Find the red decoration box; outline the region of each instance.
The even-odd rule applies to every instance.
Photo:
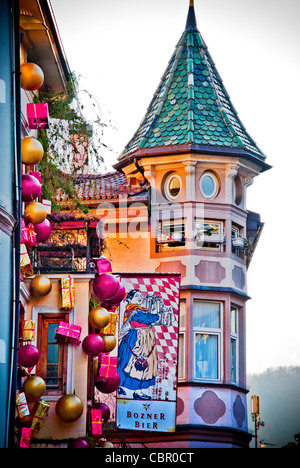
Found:
[[[113,378],[116,376],[117,368],[117,363],[118,359],[117,357],[113,357],[109,355],[102,355],[101,358],[101,363],[99,371],[99,377],[103,378],[104,379]]]
[[[79,345],[81,341],[80,342],[81,327],[76,325],[71,324],[64,322],[61,321],[56,331],[55,338],[56,339],[62,341],[62,340],[70,344]]]
[[[21,432],[20,447],[21,448],[30,448],[31,434],[31,428],[29,428],[23,427]]]
[[[27,106],[27,116],[28,124],[30,129],[48,129],[49,127],[49,121],[48,104],[46,103],[28,103]]]
[[[95,435],[102,435],[102,423],[103,425],[102,417],[102,413],[101,409],[91,409],[90,411],[90,415],[92,434]]]

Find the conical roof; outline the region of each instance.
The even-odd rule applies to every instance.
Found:
[[[206,45],[197,27],[193,3],[191,0],[186,27],[179,41],[145,115],[138,129],[119,157],[119,161],[124,161],[137,153],[156,152],[159,148],[163,151],[184,148],[201,152],[219,154],[221,153],[246,156],[263,163],[265,157],[248,133],[240,120],[227,92]]]

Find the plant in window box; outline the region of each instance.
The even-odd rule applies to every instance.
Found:
[[[241,237],[236,237],[238,238],[233,238],[232,241],[232,245],[235,247],[242,249],[244,249],[245,243],[245,239]]]

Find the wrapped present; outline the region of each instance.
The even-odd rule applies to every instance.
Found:
[[[100,329],[100,334],[105,335],[115,335],[116,331],[117,319],[118,314],[116,313],[111,313],[110,311],[110,320],[108,324],[104,327]]]
[[[90,418],[92,434],[95,435],[102,435],[102,423],[103,425],[102,417],[102,413],[101,409],[91,409],[90,412]]]
[[[42,179],[41,172],[39,171],[30,171],[29,174],[37,178],[37,179],[40,183],[41,185],[42,183]]]
[[[43,424],[46,416],[49,410],[50,406],[49,404],[42,400],[37,401],[37,407],[32,421],[31,430],[37,433],[39,431]]]
[[[30,413],[25,393],[20,391],[18,391],[16,397],[16,404],[18,415],[19,418],[22,423],[30,422],[31,418],[30,417]]]
[[[47,200],[43,199],[42,202],[42,204],[46,207],[48,215],[49,214],[51,214],[52,208],[52,202],[49,200]]]
[[[22,323],[22,340],[25,341],[34,341],[35,337],[35,321],[31,320],[24,320]]]
[[[65,309],[70,309],[74,308],[75,302],[75,296],[74,279],[69,276],[68,276],[61,279],[61,288],[62,308]]]
[[[111,264],[106,258],[102,256],[101,258],[96,261],[97,269],[99,274],[108,273],[112,273],[112,269]]]
[[[21,429],[20,447],[21,448],[30,448],[31,434],[32,433],[31,428],[27,428],[25,427]]]
[[[48,129],[49,127],[49,119],[48,104],[44,102],[40,103],[28,103],[27,106],[27,115],[28,125],[30,129]]]
[[[37,235],[34,229],[34,225],[30,222],[27,226],[23,219],[21,219],[21,229],[22,227],[21,234],[21,244],[25,244],[27,248],[28,247],[33,247],[37,245]]]
[[[20,264],[21,274],[22,278],[26,278],[32,276],[34,276],[34,274],[31,263],[30,258],[27,251],[26,245],[22,243],[21,246]]]
[[[60,321],[58,327],[56,331],[55,338],[59,341],[64,341],[70,344],[79,345],[81,341],[80,342],[81,327],[76,325]]]
[[[99,377],[103,378],[104,379],[113,378],[116,376],[117,368],[117,363],[118,359],[117,357],[113,357],[109,355],[105,354],[101,355],[101,362],[99,372]]]

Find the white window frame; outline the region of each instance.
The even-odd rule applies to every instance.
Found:
[[[180,176],[176,173],[171,173],[167,178],[165,182],[164,190],[166,198],[171,201],[174,201],[180,194],[182,190],[182,180]],[[180,189],[177,195],[175,196],[173,196],[170,192],[170,184],[172,180],[174,178],[178,179],[180,184]]]
[[[204,198],[208,199],[206,200],[211,200],[215,198],[217,195],[219,191],[219,183],[217,178],[214,173],[213,173],[209,171],[205,171],[201,176],[199,180],[199,187],[200,191]],[[202,180],[207,176],[211,177],[214,183],[214,189],[211,195],[207,195],[203,192],[202,187]]]
[[[159,223],[156,235],[156,241],[157,245],[161,245],[163,250],[178,248],[184,248],[186,245],[186,224],[185,220],[182,219],[178,220],[165,220],[159,221]],[[164,228],[165,229],[172,226],[182,226],[183,228],[181,232],[181,238],[173,232],[170,239],[164,232]],[[179,230],[175,232],[180,232]]]
[[[215,328],[197,327],[193,325],[193,352],[194,359],[193,370],[193,380],[197,382],[221,382],[223,377],[223,321],[223,309],[224,311],[223,303],[218,301],[209,301],[198,299],[193,299],[193,321],[194,319],[194,306],[195,302],[212,303],[219,304],[220,318],[220,328],[217,329]],[[196,338],[197,334],[201,334],[213,336],[217,336],[218,342],[218,348],[217,352],[218,358],[218,362],[217,371],[218,377],[214,379],[212,378],[196,377],[196,364],[197,366],[196,357]]]
[[[184,303],[185,305],[185,323],[183,327],[180,319],[179,323],[179,337],[182,337],[183,341],[182,340],[182,345],[179,350],[179,342],[178,345],[178,355],[179,357],[179,352],[180,350],[182,361],[182,375],[179,375],[179,358],[178,361],[178,379],[182,381],[183,380],[185,380],[186,376],[185,355],[186,335],[186,322],[187,318],[186,313],[186,299],[181,299],[180,302],[180,311],[181,309],[181,304]],[[180,318],[181,318],[181,312],[180,314]]]
[[[239,332],[238,334],[239,326],[239,311],[238,307],[232,305],[230,311],[230,331],[231,329],[230,336],[230,379],[232,384],[238,385],[239,379]],[[236,359],[235,366],[235,380],[232,379],[232,341],[235,341],[235,361]],[[232,312],[235,311],[235,331],[233,331],[232,326]]]
[[[210,250],[214,250],[223,251],[223,247],[226,239],[224,233],[224,221],[215,220],[211,220],[195,219],[196,244],[196,248],[201,249]],[[213,234],[209,235],[198,231],[198,225],[200,228],[201,224],[205,229],[206,226],[214,228]],[[197,242],[199,242],[203,245],[197,245]],[[212,244],[208,246],[203,244],[208,244]]]

